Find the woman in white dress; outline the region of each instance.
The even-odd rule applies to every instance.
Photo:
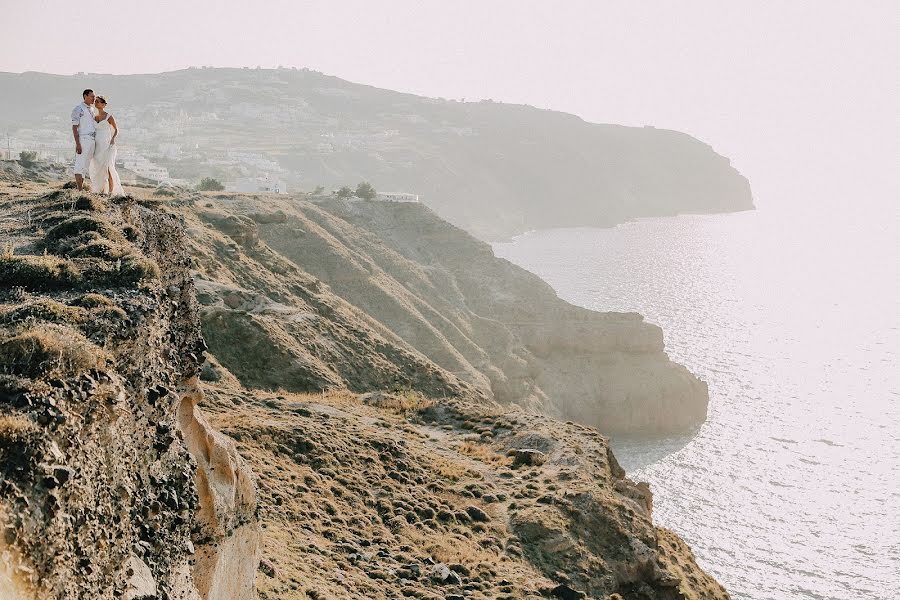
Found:
[[[115,141],[119,131],[114,117],[105,111],[107,103],[105,97],[97,95],[94,105],[97,110],[95,117],[96,125],[96,138],[94,155],[90,167],[91,191],[95,193],[104,193],[112,195],[120,195],[124,193],[115,165],[117,154],[117,149]]]

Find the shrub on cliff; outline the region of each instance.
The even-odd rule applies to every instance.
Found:
[[[72,305],[90,309],[91,308],[112,307],[116,306],[115,302],[109,298],[101,294],[95,293],[87,293],[72,301]]]
[[[362,182],[358,184],[356,190],[355,195],[360,198],[366,200],[372,200],[377,197],[377,192],[371,184],[367,182]]]
[[[37,163],[38,153],[35,151],[21,151],[20,154],[19,161],[20,165],[26,168],[32,167]]]
[[[10,288],[19,287],[31,290],[56,290],[74,286],[79,280],[81,275],[77,267],[71,261],[54,256],[19,256],[5,255],[0,257],[0,288]]]
[[[106,206],[102,199],[96,196],[86,195],[82,195],[75,200],[74,207],[76,210],[80,210],[94,212],[101,212],[106,210]]]
[[[203,191],[223,191],[225,188],[223,184],[216,179],[209,177],[202,179],[198,185],[196,190]]]
[[[114,262],[96,258],[77,258],[73,260],[61,258],[56,256],[0,256],[0,288],[12,288],[19,287],[31,291],[50,291],[66,289],[81,289],[94,286],[117,287],[132,287],[146,280],[159,278],[160,274],[159,267],[151,260],[137,256],[129,255]]]
[[[84,321],[86,314],[85,309],[75,306],[70,306],[51,299],[40,299],[5,310],[0,307],[0,323],[9,324],[18,324],[30,320],[45,321],[55,323],[80,323]]]
[[[79,215],[67,219],[52,227],[45,236],[43,245],[52,250],[66,239],[74,238],[87,233],[94,233],[101,237],[111,240],[119,241],[123,240],[121,233],[106,220],[92,215]]]

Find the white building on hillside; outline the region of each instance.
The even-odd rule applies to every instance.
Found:
[[[377,200],[388,202],[395,202],[418,203],[420,198],[417,194],[397,192],[377,192]]]
[[[146,179],[159,183],[171,183],[172,181],[167,169],[152,162],[140,155],[133,154],[122,159],[122,163],[125,168]]]
[[[266,193],[287,194],[286,187],[282,181],[271,179],[267,177],[249,177],[245,178],[241,178],[231,182],[227,182],[225,186],[227,191],[231,192],[250,193]]]

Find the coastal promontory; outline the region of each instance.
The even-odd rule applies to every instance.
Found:
[[[107,198],[21,181],[0,186],[0,366],[0,543],[0,594],[15,600],[62,598],[203,600],[236,599],[376,599],[590,598],[608,600],[728,599],[726,591],[697,565],[691,551],[676,534],[653,525],[653,495],[645,484],[629,481],[601,432],[604,422],[617,427],[654,426],[647,418],[617,417],[636,398],[650,408],[679,386],[705,408],[704,386],[664,356],[660,332],[634,315],[591,313],[563,303],[533,276],[491,256],[490,247],[449,225],[424,207],[357,203],[329,204],[181,192],[173,197],[134,187],[127,196]],[[627,391],[599,403],[609,381],[621,381]],[[655,373],[658,383],[633,384],[634,373]],[[440,258],[452,247],[459,263]],[[582,357],[566,367],[565,353]],[[409,240],[407,226],[424,234]]]

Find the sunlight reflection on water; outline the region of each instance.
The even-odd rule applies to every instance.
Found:
[[[656,523],[675,529],[691,544],[700,563],[740,599],[892,599],[900,576],[900,444],[900,275],[897,221],[812,215],[756,211],[729,215],[689,216],[645,220],[609,229],[578,228],[533,233],[494,247],[496,253],[542,276],[565,300],[597,310],[637,311],[664,328],[667,352],[710,384],[710,416],[694,435],[658,440],[614,439],[617,456],[632,478],[652,483]]]

